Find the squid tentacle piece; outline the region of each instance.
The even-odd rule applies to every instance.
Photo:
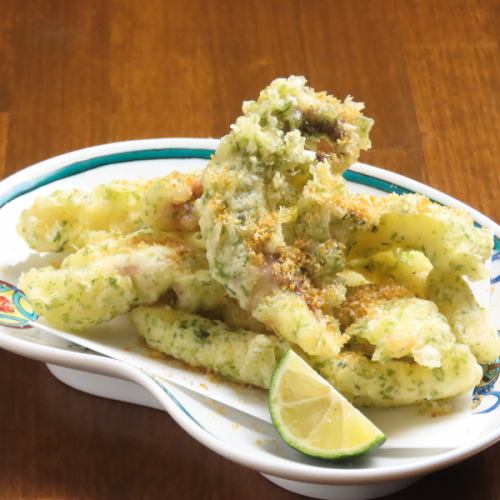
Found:
[[[356,160],[360,151],[370,146],[368,134],[373,122],[361,114],[362,105],[348,98],[343,101],[309,88],[302,76],[276,80],[262,92],[257,100],[244,103],[243,114],[231,128],[231,132],[224,137],[203,174],[204,194],[198,203],[201,231],[206,244],[210,272],[241,305],[280,336],[296,344],[309,354],[337,354],[348,338],[341,334],[336,318],[321,311],[323,307],[331,307],[342,301],[345,290],[340,280],[331,279],[329,291],[325,293],[324,282],[344,267],[344,245],[320,224],[309,224],[301,212],[301,198],[317,169],[325,169],[333,174],[341,172]],[[336,189],[343,190],[342,181]]]

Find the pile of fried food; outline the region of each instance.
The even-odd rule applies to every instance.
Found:
[[[419,194],[379,196],[352,193],[341,174],[370,146],[369,134],[373,121],[362,114],[363,105],[348,98],[342,101],[307,86],[304,77],[274,80],[256,100],[243,103],[243,115],[237,119],[202,173],[173,173],[151,180],[111,182],[88,192],[75,189],[36,199],[32,207],[23,212],[17,230],[34,251],[65,253],[59,266],[32,269],[20,277],[19,285],[40,315],[59,329],[81,332],[125,312],[150,347],[190,365],[205,368],[237,382],[268,388],[274,366],[290,346],[354,404],[386,407],[451,397],[471,389],[481,380],[481,363],[493,362],[500,354],[500,341],[465,279],[475,281],[488,275],[485,263],[492,253],[491,233],[475,226],[468,213],[434,203]]]

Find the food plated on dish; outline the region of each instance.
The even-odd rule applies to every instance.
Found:
[[[207,167],[199,174],[173,174],[149,181],[116,181],[89,191],[58,192],[38,200],[20,216],[19,233],[36,252],[64,252],[58,264],[29,270],[18,281],[37,312],[59,329],[80,332],[128,311],[138,332],[152,348],[189,364],[209,369],[234,381],[268,388],[277,363],[290,347],[352,403],[363,406],[388,407],[443,399],[471,390],[481,380],[481,363],[493,362],[499,355],[499,340],[484,310],[476,302],[467,281],[487,277],[486,263],[492,252],[492,235],[486,230],[475,227],[470,214],[437,204],[418,194],[382,196],[352,193],[341,175],[369,145],[368,133],[373,122],[361,114],[362,106],[348,99],[343,102],[307,87],[302,77],[275,80],[256,100],[244,104],[243,114],[224,137]]]

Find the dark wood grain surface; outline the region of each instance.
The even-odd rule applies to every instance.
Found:
[[[327,89],[340,97],[350,94],[366,103],[366,113],[376,119],[371,150],[361,160],[419,179],[464,201],[498,221],[500,209],[499,12],[499,1],[424,0],[362,1],[229,0],[225,1],[97,0],[0,0],[0,176],[5,176],[42,159],[77,148],[119,140],[158,137],[220,137],[239,113],[241,101],[252,97],[275,77],[303,73],[316,89]],[[97,398],[71,389],[56,381],[43,365],[0,350],[0,499],[144,498],[205,499],[300,498],[267,482],[263,477],[219,457],[186,435],[166,413]],[[498,445],[458,465],[425,478],[410,489],[387,498],[408,500],[441,498],[494,500],[500,498],[499,449]]]

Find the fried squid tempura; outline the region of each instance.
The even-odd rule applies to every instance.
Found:
[[[84,191],[77,189],[66,191],[59,190],[46,197],[37,198],[32,206],[23,212],[17,227],[19,233],[32,249],[42,252],[73,251],[99,239],[106,239],[110,232],[117,235],[130,233],[142,229],[151,229],[163,231],[195,231],[198,226],[197,217],[194,212],[193,201],[201,195],[202,189],[198,174],[182,174],[174,172],[164,177],[150,180],[126,181],[116,181],[98,186],[93,191]]]
[[[247,330],[230,328],[220,321],[207,319],[197,315],[180,312],[168,307],[137,307],[131,314],[132,321],[137,330],[150,347],[193,366],[208,369],[234,381],[254,385],[258,387],[268,388],[273,370],[277,362],[286,351],[288,347],[287,343],[275,336],[255,333]]]
[[[484,262],[491,253],[491,234],[474,226],[471,217],[462,211],[434,204],[420,194],[384,197],[351,193],[341,174],[370,145],[368,134],[373,121],[361,114],[362,105],[347,99],[343,102],[307,87],[303,78],[293,77],[274,81],[257,99],[243,104],[244,115],[237,120],[203,173],[203,188],[198,175],[173,174],[152,181],[114,182],[86,193],[79,191],[59,192],[38,200],[22,215],[18,231],[35,250],[76,252],[65,258],[60,268],[48,267],[23,274],[20,284],[38,313],[60,328],[80,331],[137,307],[132,313],[133,322],[152,347],[195,366],[202,366],[237,381],[266,387],[275,364],[289,344],[353,402],[364,405],[392,406],[452,396],[472,388],[482,376],[478,361],[491,362],[500,354],[500,342],[462,276],[475,280],[485,275]],[[161,298],[172,307],[148,306]]]
[[[484,262],[491,253],[492,239],[488,231],[474,227],[472,217],[459,210],[441,206],[420,195],[392,195],[385,197],[351,193],[339,173],[356,160],[360,150],[370,147],[368,134],[372,121],[361,114],[362,105],[348,99],[344,102],[306,87],[304,78],[277,79],[259,95],[258,100],[244,103],[243,114],[223,139],[203,174],[204,195],[198,202],[201,231],[206,244],[210,272],[241,305],[280,336],[297,345],[310,355],[336,356],[349,337],[342,333],[332,311],[344,300],[345,286],[339,272],[345,269],[348,259],[366,257],[383,251],[403,249],[422,252],[431,264],[440,270],[477,279],[486,275]]]
[[[427,277],[433,268],[432,265],[422,252],[412,250],[408,251],[397,248],[396,249],[382,252],[362,259],[352,260],[348,263],[350,268],[359,272],[371,282],[381,284],[386,283],[389,278],[404,286],[415,295],[421,298],[427,298],[425,290],[426,288]]]
[[[97,244],[88,245],[65,258],[58,269],[51,266],[38,269],[32,269],[20,277],[19,285],[26,294],[37,313],[44,317],[54,326],[75,331],[81,331],[129,311],[132,307],[157,301],[164,292],[171,288],[177,278],[190,271],[192,255],[183,241],[164,233],[151,234],[139,232],[116,238],[111,238]]]
[[[178,310],[189,312],[203,312],[222,319],[230,326],[236,328],[251,328],[256,331],[265,331],[265,327],[238,306],[236,301],[228,297],[223,287],[210,277],[203,247],[199,246],[199,240],[186,232],[182,238],[178,232],[143,231],[118,236],[107,233],[107,237],[95,243],[90,243],[65,258],[59,267],[47,267],[31,270],[21,276],[19,284],[31,302],[36,312],[57,327],[74,331],[82,331],[127,312],[138,305],[155,303],[166,291],[171,292],[170,300]]]
[[[437,270],[460,276],[465,275],[474,280],[488,277],[488,271],[484,263],[491,255],[493,243],[492,236],[488,230],[475,227],[471,215],[455,208],[442,206],[421,195],[416,194],[400,196],[394,194],[378,199],[375,205],[376,222],[356,231],[351,242],[351,256],[364,256],[390,249],[398,248],[422,251]]]
[[[194,366],[208,369],[232,380],[265,388],[269,387],[271,375],[277,363],[288,347],[288,343],[273,335],[264,335],[245,330],[230,329],[221,322],[206,319],[196,315],[179,312],[167,307],[139,307],[131,313],[132,321],[139,333],[152,348]],[[388,407],[446,398],[471,389],[481,378],[481,370],[466,346],[455,346],[443,360],[443,366],[437,370],[400,360],[393,360],[383,363],[374,362],[363,355],[353,351],[343,351],[338,357],[330,358],[307,356],[309,363],[349,399],[357,404],[368,406]]]
[[[434,269],[428,276],[426,286],[426,296],[435,303],[441,312],[447,319],[457,337],[458,341],[468,345],[479,362],[484,364],[496,361],[500,354],[500,338],[490,322],[486,311],[479,306],[470,288],[463,278],[452,273],[444,273]]]
[[[280,336],[298,345],[309,354],[333,355],[339,352],[345,340],[334,317],[322,314],[321,306],[334,306],[342,301],[344,290],[341,282],[331,274],[343,267],[342,244],[325,234],[312,239],[297,223],[299,200],[315,168],[319,165],[338,173],[356,161],[360,150],[369,148],[368,132],[373,122],[361,114],[362,104],[355,103],[349,98],[342,102],[324,93],[317,93],[306,86],[304,78],[292,77],[275,81],[261,93],[258,100],[245,103],[243,109],[244,115],[237,120],[229,134],[223,138],[214,156],[203,173],[204,194],[199,204],[201,229],[206,245],[210,272],[241,305]],[[316,286],[315,275],[328,273],[331,277],[330,288]]]
[[[309,248],[325,252],[325,242],[329,237],[337,240],[337,247],[330,244],[329,249],[335,249],[337,253],[326,253],[330,260],[334,258],[334,267],[327,258],[319,261],[328,273],[345,264],[345,259],[358,259],[389,250],[410,250],[422,252],[436,269],[458,275],[465,275],[474,280],[487,277],[488,273],[485,263],[491,255],[493,240],[491,233],[487,229],[475,227],[471,215],[462,210],[440,205],[419,194],[377,196],[350,192],[343,178],[333,173],[331,168],[324,164],[319,164],[310,170],[311,176],[297,202],[297,218],[295,222],[295,231],[302,231],[304,240],[308,238],[317,243],[308,243]]]

